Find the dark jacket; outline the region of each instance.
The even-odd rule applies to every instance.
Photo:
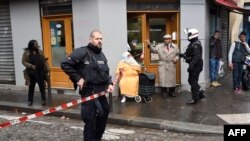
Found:
[[[215,39],[214,36],[212,36],[209,41],[210,42],[209,55],[209,59],[216,59],[218,60],[222,58],[222,50],[221,41],[219,39]]]
[[[30,85],[30,79],[29,70],[32,70],[32,67],[30,66],[35,65],[31,63],[30,58],[30,50],[26,49],[25,48],[22,58],[22,64],[26,67],[24,71],[22,72],[24,73],[25,85]],[[41,63],[43,63],[42,67],[43,65],[42,72],[44,73],[43,75],[44,77],[45,75],[44,80],[48,80],[50,69],[47,61],[47,57],[46,59],[45,57],[42,50],[39,49],[38,52],[39,54],[42,58],[43,62]]]
[[[186,62],[190,65],[189,66],[188,70],[189,72],[195,69],[196,68],[202,69],[203,67],[202,51],[202,47],[200,41],[197,39],[193,40],[192,40],[188,46],[185,53],[186,58]]]
[[[245,58],[247,53],[246,48],[241,42],[235,42],[235,47],[232,57],[232,62],[235,63],[243,63],[245,62]]]
[[[109,74],[109,68],[107,62],[107,60],[103,52],[98,53],[93,50],[94,47],[89,44],[89,45],[85,47],[81,47],[74,50],[71,55],[70,55],[61,63],[61,67],[64,72],[68,75],[74,84],[75,90],[77,86],[76,84],[82,77],[85,81],[84,89],[88,89],[87,88],[92,90],[93,91],[98,92],[105,91],[108,85],[112,83],[111,78]]]

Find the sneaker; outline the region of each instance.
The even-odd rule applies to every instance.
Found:
[[[243,90],[239,88],[238,90],[238,94],[244,94],[244,91]]]
[[[236,94],[243,94],[244,93],[241,89],[237,88],[234,90],[235,95]]]
[[[216,82],[214,80],[211,84],[212,86],[217,87],[218,86]]]
[[[215,82],[217,86],[221,86],[220,82],[219,84],[218,81]]]
[[[125,103],[126,101],[126,97],[124,95],[121,101],[121,103]]]

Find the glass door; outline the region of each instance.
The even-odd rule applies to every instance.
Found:
[[[65,17],[56,17],[44,18],[43,21],[43,30],[44,48],[44,52],[46,57],[48,57],[48,62],[50,66],[51,70],[51,86],[53,87],[57,87],[69,88],[73,87],[67,75],[61,70],[60,66],[61,62],[65,59],[67,55],[71,53],[73,49],[72,34],[72,18],[69,16]]]
[[[142,54],[144,54],[144,49],[145,31],[145,15],[128,15],[127,24],[128,43],[131,49],[131,53],[137,62],[141,64],[144,64],[144,62],[142,58],[141,57]]]

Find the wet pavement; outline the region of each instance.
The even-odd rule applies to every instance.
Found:
[[[227,123],[216,114],[233,114],[250,113],[250,92],[246,92],[242,95],[235,95],[232,90],[232,79],[229,73],[228,76],[223,78],[220,82],[224,85],[217,88],[211,87],[205,91],[206,98],[200,101],[195,105],[187,105],[185,102],[191,98],[191,94],[187,91],[179,92],[175,98],[169,97],[162,99],[161,94],[157,93],[152,96],[154,102],[150,103],[136,103],[134,99],[130,99],[125,103],[121,103],[119,98],[114,97],[113,102],[113,110],[112,114],[123,116],[126,118],[137,117],[175,121],[187,123],[193,123],[205,125],[221,126]],[[0,90],[0,105],[3,105],[3,103],[12,103],[13,106],[15,103],[22,104],[26,106],[27,100],[27,91]],[[78,95],[52,94],[53,98],[53,106],[55,106],[80,98]],[[42,107],[39,93],[36,93],[34,99],[33,107],[38,106]],[[77,106],[70,109],[76,111],[76,113],[80,113],[79,108],[81,106]],[[49,107],[43,107],[44,110]],[[26,107],[32,109],[32,108],[32,107]]]

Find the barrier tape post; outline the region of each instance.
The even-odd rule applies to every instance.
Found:
[[[110,112],[113,112],[113,107],[112,100],[113,102],[112,97],[112,93],[109,93],[109,100]]]
[[[106,91],[104,91],[102,92],[88,96],[89,97],[84,97],[80,99],[76,100],[74,100],[68,103],[62,104],[59,106],[50,108],[46,110],[42,111],[26,116],[16,119],[5,122],[0,124],[0,129],[6,127],[10,126],[23,122],[30,120],[37,117],[41,117],[50,113],[51,113],[62,110],[63,109],[64,109],[77,105],[81,103],[85,103],[86,102],[97,98],[101,96],[104,96],[106,93]],[[113,83],[114,83],[114,87],[115,86],[120,76],[118,75]]]
[[[51,86],[50,75],[47,82],[48,88],[48,105],[51,106],[52,106],[52,99],[51,90]]]

